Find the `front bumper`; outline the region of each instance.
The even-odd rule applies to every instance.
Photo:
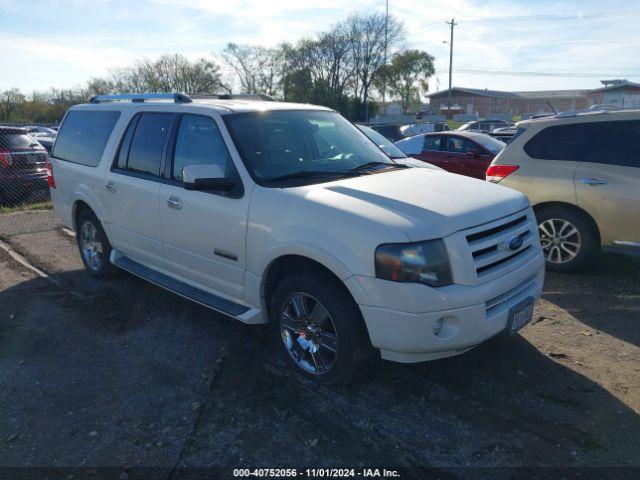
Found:
[[[352,277],[349,281],[351,291],[360,291],[357,297],[373,346],[380,349],[383,358],[405,363],[425,361],[460,354],[503,331],[507,326],[509,310],[528,297],[540,298],[544,280],[544,258],[540,253],[515,270],[497,279],[475,286],[454,285],[441,288],[431,288],[417,284],[402,284],[369,277]],[[434,325],[441,318],[444,324],[438,335],[434,334]],[[365,301],[368,297],[377,299],[375,304]],[[403,295],[398,295],[397,287],[405,290]]]

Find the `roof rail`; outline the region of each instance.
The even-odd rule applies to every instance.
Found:
[[[278,101],[270,95],[264,94],[233,94],[223,93],[221,94],[192,94],[189,96],[193,99],[207,99],[230,100],[244,100],[267,101]]]
[[[141,103],[150,100],[172,100],[176,103],[191,103],[192,99],[188,95],[181,93],[145,93],[143,94],[124,94],[102,95],[98,95],[94,96],[90,99],[90,103],[99,103],[117,101],[130,101],[136,103]]]

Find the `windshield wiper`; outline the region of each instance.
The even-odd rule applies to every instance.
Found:
[[[406,165],[396,163],[392,163],[376,161],[371,161],[358,166],[351,169],[348,171],[355,172],[365,170],[377,166],[382,166],[398,168],[406,168]]]
[[[270,183],[292,179],[311,179],[327,177],[332,177],[341,178],[347,176],[351,176],[355,173],[351,171],[322,171],[304,170],[276,177],[266,180]]]

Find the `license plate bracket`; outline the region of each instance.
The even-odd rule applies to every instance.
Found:
[[[527,297],[509,310],[508,322],[506,330],[511,334],[515,334],[522,328],[531,321],[533,315],[534,299],[533,297]]]

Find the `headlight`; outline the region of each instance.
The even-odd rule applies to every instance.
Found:
[[[418,282],[436,287],[448,285],[453,283],[449,259],[444,242],[440,239],[416,243],[390,244],[381,245],[376,249],[375,260],[376,277],[388,280],[402,282]]]

